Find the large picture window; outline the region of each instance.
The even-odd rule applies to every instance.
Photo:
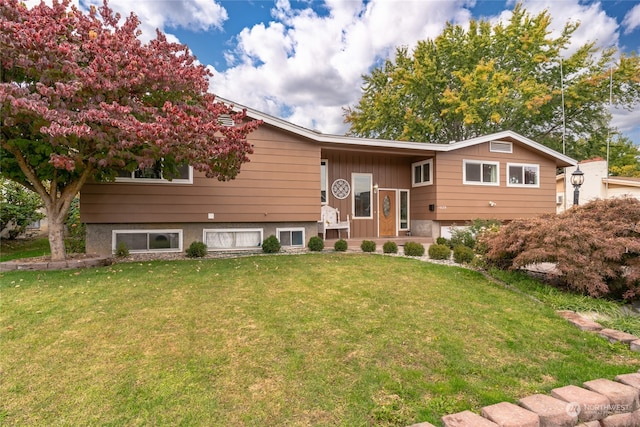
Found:
[[[125,245],[129,252],[133,253],[156,252],[182,252],[182,230],[112,230],[112,250],[114,254],[120,245]]]
[[[372,174],[354,173],[352,175],[353,214],[354,218],[372,218]]]
[[[465,184],[480,185],[499,185],[499,162],[478,161],[464,160],[463,163],[463,181]]]
[[[522,187],[539,187],[540,180],[539,179],[539,165],[533,164],[507,164],[508,177],[507,178],[507,186]]]
[[[415,163],[412,164],[412,172],[413,186],[419,186],[428,185],[432,184],[433,163],[432,159],[424,161]]]
[[[133,172],[122,170],[119,171],[115,181],[122,182],[127,182],[132,181],[150,183],[166,183],[189,184],[193,182],[193,169],[188,165],[179,166],[176,176],[168,176],[163,171],[162,161],[157,161],[152,167],[134,170]]]
[[[263,229],[205,229],[203,232],[203,240],[209,250],[255,249],[261,246],[263,239]]]

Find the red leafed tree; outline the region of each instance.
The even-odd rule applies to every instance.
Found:
[[[245,120],[245,112],[234,112],[207,92],[209,72],[195,61],[186,46],[169,42],[159,30],[155,39],[148,43],[140,42],[139,21],[134,14],[123,20],[109,8],[106,1],[98,11],[94,8],[87,14],[70,5],[70,0],[54,1],[50,7],[43,3],[30,9],[18,0],[0,0],[0,172],[2,176],[19,183],[42,196],[49,224],[49,236],[52,260],[66,259],[64,240],[64,221],[73,199],[87,179],[113,180],[119,171],[150,167],[161,160],[164,176],[170,176],[182,165],[188,164],[208,177],[221,180],[234,179],[252,149],[245,137],[261,123]],[[236,126],[224,126],[219,119],[221,115],[230,115]]]

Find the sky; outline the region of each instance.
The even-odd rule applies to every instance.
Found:
[[[126,16],[132,11],[141,19],[142,39],[154,37],[156,27],[169,36],[170,40],[186,44],[201,63],[209,67],[214,75],[210,87],[213,93],[237,103],[289,121],[307,128],[330,134],[344,134],[348,128],[344,121],[344,108],[355,105],[361,97],[362,76],[386,59],[393,57],[397,46],[415,47],[417,41],[437,37],[447,22],[466,26],[471,19],[499,20],[508,18],[515,4],[514,0],[310,0],[301,1],[280,0],[110,0],[109,6]],[[552,33],[557,34],[567,21],[578,22],[582,24],[572,38],[572,48],[594,40],[599,47],[616,47],[623,52],[640,52],[640,0],[522,0],[525,9],[535,15],[546,8],[552,17]],[[636,144],[640,145],[640,104],[632,111],[613,111],[613,124]],[[84,10],[91,4],[101,4],[103,0],[76,0]]]

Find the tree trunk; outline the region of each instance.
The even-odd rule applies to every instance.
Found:
[[[65,225],[64,216],[58,215],[53,215],[48,218],[48,232],[51,254],[51,261],[61,261],[66,259],[65,236]]]

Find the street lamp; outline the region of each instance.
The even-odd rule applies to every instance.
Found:
[[[574,188],[574,196],[573,205],[576,206],[579,204],[579,190],[584,181],[584,173],[580,170],[578,165],[576,170],[572,173],[571,178],[571,183]]]

